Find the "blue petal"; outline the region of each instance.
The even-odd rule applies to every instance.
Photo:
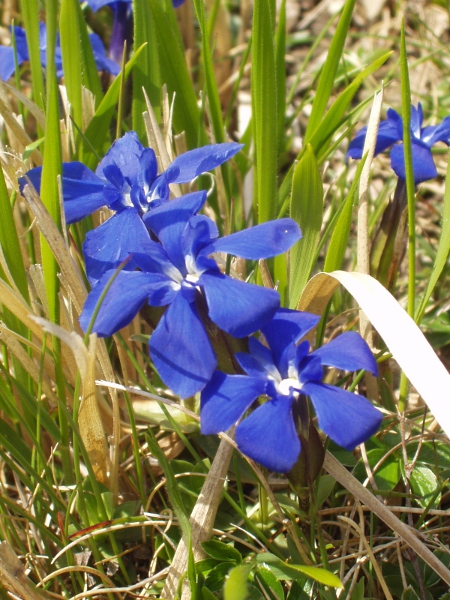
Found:
[[[149,235],[135,208],[129,208],[116,214],[100,226],[88,233],[83,246],[87,274],[92,286],[106,271],[115,268],[131,254],[142,251],[149,242]],[[126,265],[126,270],[132,270],[138,265],[132,260]]]
[[[355,332],[347,332],[342,334],[313,352],[312,356],[319,357],[323,365],[335,367],[347,371],[355,371],[363,369],[377,375],[378,371],[377,364],[372,352],[367,344],[361,336]]]
[[[137,135],[133,130],[126,133],[123,137],[116,140],[98,166],[96,172],[99,177],[106,178],[103,171],[106,166],[112,164],[117,166],[121,171],[124,177],[128,178],[131,184],[134,183],[141,169],[139,160],[144,148],[140,142]]]
[[[449,146],[450,132],[450,117],[446,117],[443,122],[436,126],[431,126],[425,127],[422,131],[421,136],[421,140],[431,148],[435,144],[440,141],[445,143]]]
[[[299,370],[299,381],[303,384],[309,382],[321,382],[324,376],[324,372],[322,364],[319,357],[313,356],[313,354],[309,354],[309,355],[303,358],[300,365]]]
[[[375,408],[367,399],[336,387],[324,384],[308,383],[303,386],[303,392],[311,398],[318,420],[319,427],[334,441],[339,445],[348,450],[352,450],[358,445],[370,438],[378,429],[382,420],[382,413]]]
[[[63,163],[62,170],[62,181],[64,204],[67,224],[72,224],[91,214],[101,207],[105,205],[104,190],[106,182],[98,177],[82,163],[77,161],[70,163]],[[39,194],[40,191],[42,167],[37,167],[27,172],[25,176],[20,178],[19,181],[21,192],[27,183],[27,177]]]
[[[87,2],[91,9],[95,12],[99,10],[101,8],[105,6],[113,4],[120,1],[127,4],[131,4],[131,0],[87,0]]]
[[[236,428],[236,441],[239,448],[243,453],[270,470],[282,473],[290,471],[294,465],[300,453],[301,447],[292,416],[292,397],[282,397],[278,396],[259,407]]]
[[[120,66],[115,62],[107,57],[103,43],[100,37],[96,34],[92,33],[89,36],[93,50],[93,53],[97,68],[100,71],[105,71],[110,73],[116,76],[120,71]]]
[[[185,1],[186,0],[172,0],[172,5],[173,3],[174,8],[177,8],[182,5]]]
[[[289,218],[285,218],[267,222],[256,226],[218,239],[214,241],[201,252],[206,255],[216,252],[223,252],[233,254],[246,259],[256,260],[269,258],[286,251],[297,241],[301,238],[301,232],[299,227],[295,221]]]
[[[244,145],[231,142],[221,144],[209,145],[189,151],[177,157],[173,162],[169,168],[174,173],[174,177],[170,179],[170,183],[186,183],[191,181],[201,174],[211,170],[221,165],[235,155]]]
[[[166,298],[165,305],[173,299],[175,293],[170,287],[165,277],[160,275],[151,273],[121,271],[113,282],[104,299],[96,319],[93,330],[101,337],[109,337],[130,323],[145,303],[149,301],[156,292],[160,295],[165,292]],[[87,298],[80,319],[80,324],[84,332],[88,328],[98,301],[110,279],[116,271],[112,270],[106,273],[97,284]]]
[[[320,319],[318,315],[310,313],[281,308],[280,307],[275,314],[272,320],[262,328],[262,332],[268,343],[272,351],[274,358],[275,364],[279,365],[285,348],[293,342],[297,342],[316,326]]]
[[[416,185],[424,181],[435,178],[438,174],[433,159],[431,151],[427,145],[419,140],[412,138],[412,150],[414,181]],[[404,160],[404,145],[400,144],[393,147],[391,151],[391,167],[399,178],[405,180],[406,174]]]
[[[421,131],[423,120],[423,112],[421,103],[419,103],[417,110],[412,104],[411,109],[411,120],[410,125],[413,136],[420,140],[421,136]]]
[[[217,272],[208,271],[202,274],[198,283],[203,287],[209,311],[209,318],[223,330],[238,338],[247,336],[265,326],[270,320],[279,306],[279,295],[276,291],[237,280]]]
[[[14,51],[13,47],[0,46],[0,78],[4,81],[8,81],[14,73],[15,71]],[[22,63],[20,61],[19,65]]]
[[[201,432],[205,435],[213,434],[228,430],[231,426],[235,424],[238,420],[258,397],[264,393],[266,383],[260,379],[255,379],[242,375],[228,375],[216,370],[208,384],[202,392],[200,413],[201,419]]]
[[[184,268],[184,255],[181,242],[185,228],[190,218],[198,212],[203,206],[206,201],[206,191],[192,193],[173,200],[154,208],[144,215],[143,219],[146,225],[159,239],[167,251],[175,265],[179,268]],[[209,242],[209,235],[207,239]]]
[[[249,376],[261,379],[262,378],[266,379],[269,377],[273,377],[277,379],[281,379],[280,375],[275,365],[274,366],[272,355],[269,349],[264,346],[256,338],[252,337],[249,340],[249,348],[250,354],[244,353],[236,353],[235,357],[241,367]]]
[[[399,130],[395,120],[393,117],[394,114],[398,116],[396,112],[392,110],[391,119],[380,122],[375,149],[375,155],[377,155],[384,151],[398,141],[402,140],[402,134]],[[351,141],[347,152],[347,156],[353,158],[361,158],[367,131],[367,127],[363,127],[356,135],[355,138]]]
[[[176,394],[183,398],[191,396],[205,387],[211,378],[216,366],[217,362],[209,340],[195,305],[184,298],[182,293],[178,293],[164,314],[150,339],[150,353],[157,371],[167,386]]]

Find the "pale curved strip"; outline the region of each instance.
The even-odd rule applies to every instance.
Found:
[[[312,278],[305,288],[297,308],[318,314],[322,314],[336,287],[341,283],[355,299],[383,340],[396,361],[409,380],[421,396],[446,434],[450,437],[450,375],[417,325],[396,300],[378,281],[369,275],[355,272],[335,271],[331,273],[321,273]]]

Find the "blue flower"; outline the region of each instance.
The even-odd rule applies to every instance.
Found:
[[[116,76],[120,70],[117,64],[106,57],[106,53],[102,41],[96,33],[89,36],[92,46],[94,57],[98,70],[102,71],[106,71]],[[11,46],[0,46],[0,78],[6,82],[13,75],[15,70],[14,55],[14,48]],[[16,42],[18,64],[20,65],[29,60],[29,55],[25,29],[15,26],[14,31]],[[44,23],[40,23],[40,52],[41,62],[44,68],[46,65],[46,50],[47,46],[46,27]],[[62,57],[59,34],[56,41],[55,58],[58,79],[63,76]]]
[[[432,146],[438,142],[443,142],[450,146],[450,117],[446,117],[443,122],[435,126],[422,127],[423,119],[423,112],[420,102],[417,109],[413,105],[411,109],[411,134],[414,180],[416,185],[424,181],[434,178],[438,175],[431,151]],[[390,108],[387,112],[387,120],[380,122],[375,151],[375,156],[393,146],[390,156],[392,169],[400,179],[405,180],[404,148],[403,143],[403,124],[402,119],[396,111]],[[347,156],[353,158],[361,158],[367,129],[365,126],[350,143]]]
[[[114,143],[98,166],[95,173],[80,162],[63,163],[62,183],[66,221],[71,224],[80,220],[105,205],[117,213],[99,227],[87,234],[84,246],[87,274],[92,284],[98,280],[106,270],[114,268],[131,254],[140,251],[148,236],[141,217],[150,209],[169,200],[169,183],[188,183],[199,175],[219,166],[237,153],[243,146],[233,142],[206,146],[185,153],[177,157],[163,174],[157,175],[158,166],[154,151],[149,148],[144,148],[135,132],[128,132]],[[36,189],[40,190],[41,167],[37,167],[26,174]],[[127,268],[134,269],[137,265],[132,261]],[[22,188],[26,183],[26,178],[20,178]]]
[[[212,253],[228,253],[252,260],[271,257],[287,250],[301,237],[299,226],[291,219],[278,219],[219,239],[216,226],[209,218],[197,214],[206,201],[206,192],[196,192],[159,206],[144,216],[145,223],[160,242],[148,238],[141,251],[134,254],[134,260],[141,271],[122,271],[117,275],[102,304],[93,329],[99,336],[109,336],[128,324],[146,303],[152,306],[168,306],[151,337],[149,345],[153,362],[164,382],[181,397],[191,396],[205,386],[217,366],[217,361],[204,325],[204,318],[211,321],[224,331],[237,338],[245,337],[267,324],[279,306],[279,295],[276,291],[229,277],[221,272]],[[90,293],[84,307],[80,320],[83,331],[87,329],[100,296],[114,271],[108,271]]]
[[[293,404],[307,396],[311,399],[320,427],[331,439],[349,451],[370,437],[380,426],[382,415],[367,399],[337,387],[323,383],[325,365],[348,371],[364,369],[377,375],[377,365],[369,348],[359,334],[352,332],[345,333],[313,352],[309,352],[309,342],[296,343],[317,324],[319,318],[315,315],[280,309],[269,324],[261,327],[269,348],[253,337],[249,339],[249,354],[239,353],[235,356],[246,375],[230,375],[216,371],[201,395],[201,431],[206,435],[225,431],[237,422],[261,395],[267,399],[237,426],[236,433],[236,442],[242,452],[269,469],[278,472],[289,472],[302,451],[293,416]]]

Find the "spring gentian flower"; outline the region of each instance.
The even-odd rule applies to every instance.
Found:
[[[422,127],[423,119],[423,111],[420,102],[417,109],[411,105],[411,136],[414,179],[416,185],[422,182],[436,177],[438,173],[431,152],[432,146],[438,142],[443,142],[450,146],[450,117],[446,117],[443,122],[435,126]],[[388,119],[380,122],[375,151],[375,156],[393,146],[390,155],[392,168],[400,179],[405,180],[405,170],[403,136],[403,121],[399,114],[390,108],[387,112]],[[347,156],[353,158],[361,158],[366,134],[368,128],[364,126],[350,143]]]
[[[90,34],[89,38],[91,42],[95,61],[99,71],[106,71],[116,76],[120,70],[116,63],[107,58],[103,44],[100,38],[97,34]],[[15,70],[14,55],[14,48],[11,46],[0,46],[0,76],[2,80],[6,81],[13,75]],[[16,42],[18,64],[20,65],[29,60],[29,55],[25,29],[15,26],[14,31]],[[46,64],[46,51],[47,45],[46,26],[42,21],[39,25],[40,29],[40,51],[41,63],[45,69]],[[58,79],[63,76],[62,57],[59,34],[57,38],[55,52],[55,60]]]
[[[148,236],[146,229],[142,222],[142,215],[152,208],[169,200],[169,183],[188,183],[199,175],[219,166],[237,153],[243,146],[234,142],[205,146],[179,155],[166,170],[158,176],[155,152],[141,144],[136,133],[131,131],[115,142],[100,163],[94,173],[80,162],[63,163],[62,183],[66,221],[70,224],[78,221],[105,205],[117,213],[104,223],[87,234],[84,246],[87,273],[92,285],[96,282],[106,270],[114,268],[130,255],[136,252],[142,252],[141,248]],[[41,167],[37,167],[26,174],[36,189],[40,188]],[[132,261],[127,268],[134,269],[137,265]],[[26,178],[20,178],[21,187],[26,184]]]
[[[293,417],[293,404],[307,396],[311,399],[320,427],[331,439],[344,448],[351,450],[371,436],[379,427],[383,415],[366,399],[337,387],[323,383],[324,366],[330,366],[347,371],[364,369],[377,375],[377,366],[369,347],[357,333],[348,331],[311,353],[308,340],[295,344],[318,323],[318,316],[280,308],[268,325],[261,327],[268,347],[253,337],[249,339],[249,353],[237,353],[236,358],[246,375],[230,375],[216,371],[201,395],[201,429],[203,434],[212,434],[227,430],[241,418],[259,396],[266,396],[267,400],[239,424],[236,430],[236,442],[242,452],[269,469],[278,472],[289,472],[292,468],[302,450]]]
[[[106,295],[96,320],[93,330],[100,336],[109,336],[130,322],[145,304],[168,307],[151,336],[149,346],[153,362],[164,382],[181,397],[191,396],[205,386],[215,369],[217,362],[202,319],[204,314],[222,330],[237,338],[245,337],[268,323],[279,306],[279,294],[273,290],[232,278],[222,273],[211,254],[219,252],[228,253],[252,260],[271,257],[287,250],[301,237],[299,226],[291,219],[280,219],[220,238],[216,226],[209,218],[197,214],[206,201],[206,192],[196,192],[161,205],[148,213],[144,221],[160,242],[149,239],[141,251],[133,256],[141,271],[120,271]],[[80,319],[83,330],[87,329],[95,307],[113,272],[109,270],[100,280],[88,297]]]

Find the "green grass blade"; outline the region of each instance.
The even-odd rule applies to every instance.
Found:
[[[304,142],[305,146],[310,142],[312,135],[320,124],[323,118],[334,84],[335,79],[351,20],[355,3],[355,0],[347,0],[344,6],[341,17],[332,41],[328,50],[327,58],[324,64],[320,77],[307,128],[305,134]]]
[[[156,115],[159,121],[161,102],[161,81],[156,30],[158,26],[151,11],[149,0],[134,0],[134,41],[135,47],[145,46],[136,61],[133,74],[132,124],[133,130],[137,132],[142,141],[146,140],[145,128],[142,113],[147,110],[143,90],[144,88]]]
[[[286,0],[282,0],[278,13],[278,24],[275,39],[275,55],[276,77],[277,89],[276,87],[277,105],[277,118],[278,158],[281,154],[281,151],[285,128],[286,98],[286,65],[285,61],[286,49]]]
[[[98,163],[98,156],[102,157],[109,148],[111,144],[109,134],[109,130],[112,118],[114,115],[116,105],[118,101],[121,88],[122,78],[127,79],[130,74],[135,62],[144,48],[142,45],[134,54],[125,67],[125,72],[120,74],[113,82],[101,102],[95,114],[84,133],[85,138],[84,153],[83,154],[85,165],[94,170]]]
[[[263,1],[254,3],[252,39],[252,69],[251,86],[255,148],[255,185],[254,204],[259,223],[271,220],[276,214],[277,184],[276,180],[277,172],[277,99],[276,88],[275,53],[273,36],[274,26],[274,16],[271,12],[270,3]]]
[[[22,0],[21,5],[26,33],[33,85],[32,88],[33,98],[35,102],[41,109],[44,107],[45,99],[44,79],[42,69],[42,63],[40,53],[39,30],[39,5],[38,0]]]
[[[289,308],[295,308],[298,303],[301,293],[309,278],[316,259],[316,250],[319,239],[323,216],[323,189],[321,177],[316,158],[310,145],[304,155],[296,166],[294,172],[291,199],[290,216],[302,227],[302,238],[290,250],[289,304]]]
[[[447,259],[450,251],[450,156],[447,165],[446,182],[442,220],[442,228],[437,251],[433,267],[428,283],[421,301],[416,313],[415,319],[418,324],[423,317],[428,301],[429,300],[438,280],[442,273],[447,263]]]
[[[187,148],[192,149],[199,145],[207,143],[207,135],[201,119],[201,113],[197,103],[197,99],[187,67],[185,57],[179,41],[179,29],[175,30],[172,19],[165,12],[160,0],[149,0],[153,19],[157,24],[156,33],[159,49],[159,54],[161,78],[161,83],[166,83],[170,100],[176,94],[173,115],[173,122],[175,133],[185,132]]]

